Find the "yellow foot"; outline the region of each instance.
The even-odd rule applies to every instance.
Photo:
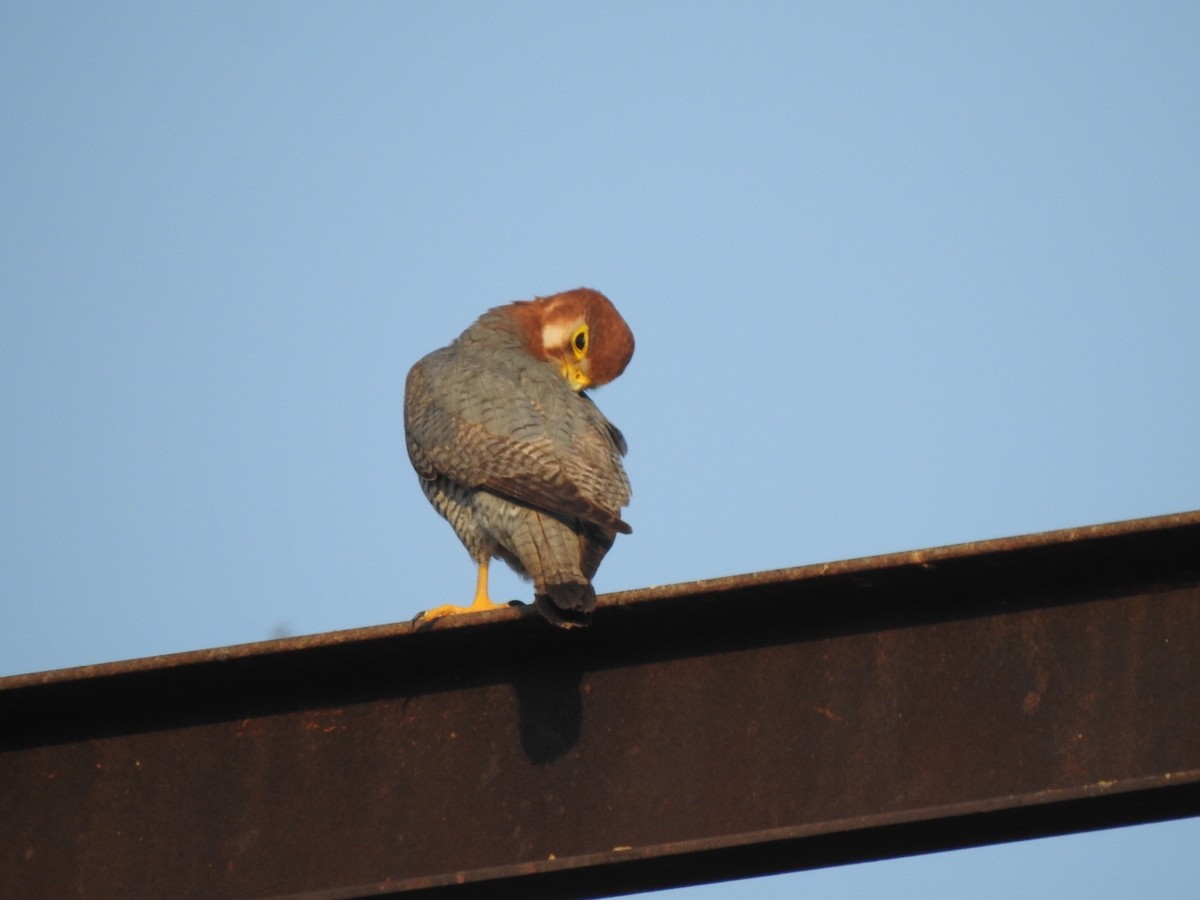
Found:
[[[428,622],[441,617],[481,612],[497,609],[506,608],[506,604],[495,603],[489,598],[487,590],[488,574],[488,561],[479,564],[475,596],[470,604],[465,606],[450,604],[438,606],[420,613],[415,617],[414,621]]]
[[[424,611],[417,616],[417,620],[425,622],[446,616],[466,614],[486,611],[490,610],[507,608],[507,604],[498,604],[485,597],[482,602],[477,598],[469,606],[446,604]]]

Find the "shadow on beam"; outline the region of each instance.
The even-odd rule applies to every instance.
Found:
[[[529,610],[502,610],[416,629],[403,624],[0,679],[0,880],[21,896],[349,898],[386,895],[594,897],[1200,814],[1200,512],[1179,515],[608,595],[588,631],[558,632]]]

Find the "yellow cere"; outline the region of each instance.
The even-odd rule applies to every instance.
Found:
[[[584,371],[582,366],[575,364],[565,359],[560,362],[560,369],[564,378],[567,380],[571,388],[576,391],[580,391],[590,386],[591,382],[590,376]]]

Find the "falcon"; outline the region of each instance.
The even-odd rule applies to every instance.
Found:
[[[404,411],[407,450],[425,496],[453,528],[478,567],[475,595],[469,606],[440,605],[417,616],[423,620],[500,608],[488,595],[488,569],[491,559],[500,558],[533,583],[535,607],[551,622],[564,628],[588,624],[597,599],[590,581],[618,533],[632,532],[620,516],[632,493],[621,461],[627,450],[622,433],[603,415],[585,391],[616,379],[625,369],[634,351],[633,333],[609,300],[597,291],[581,288],[490,309],[450,344],[425,356],[411,368],[406,381]]]

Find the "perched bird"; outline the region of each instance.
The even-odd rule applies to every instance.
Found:
[[[583,390],[610,382],[621,374],[633,355],[634,341],[630,329],[608,299],[598,291],[583,288],[490,309],[448,346],[424,356],[408,373],[405,392],[405,428],[408,453],[427,499],[450,523],[479,569],[474,599],[469,606],[442,605],[420,614],[424,620],[500,607],[487,596],[488,561],[498,557],[534,583],[535,605],[549,621],[564,627],[588,624],[597,597],[590,581],[618,533],[632,532],[619,515],[630,499],[630,486],[621,461],[627,447],[621,432],[608,421]]]

